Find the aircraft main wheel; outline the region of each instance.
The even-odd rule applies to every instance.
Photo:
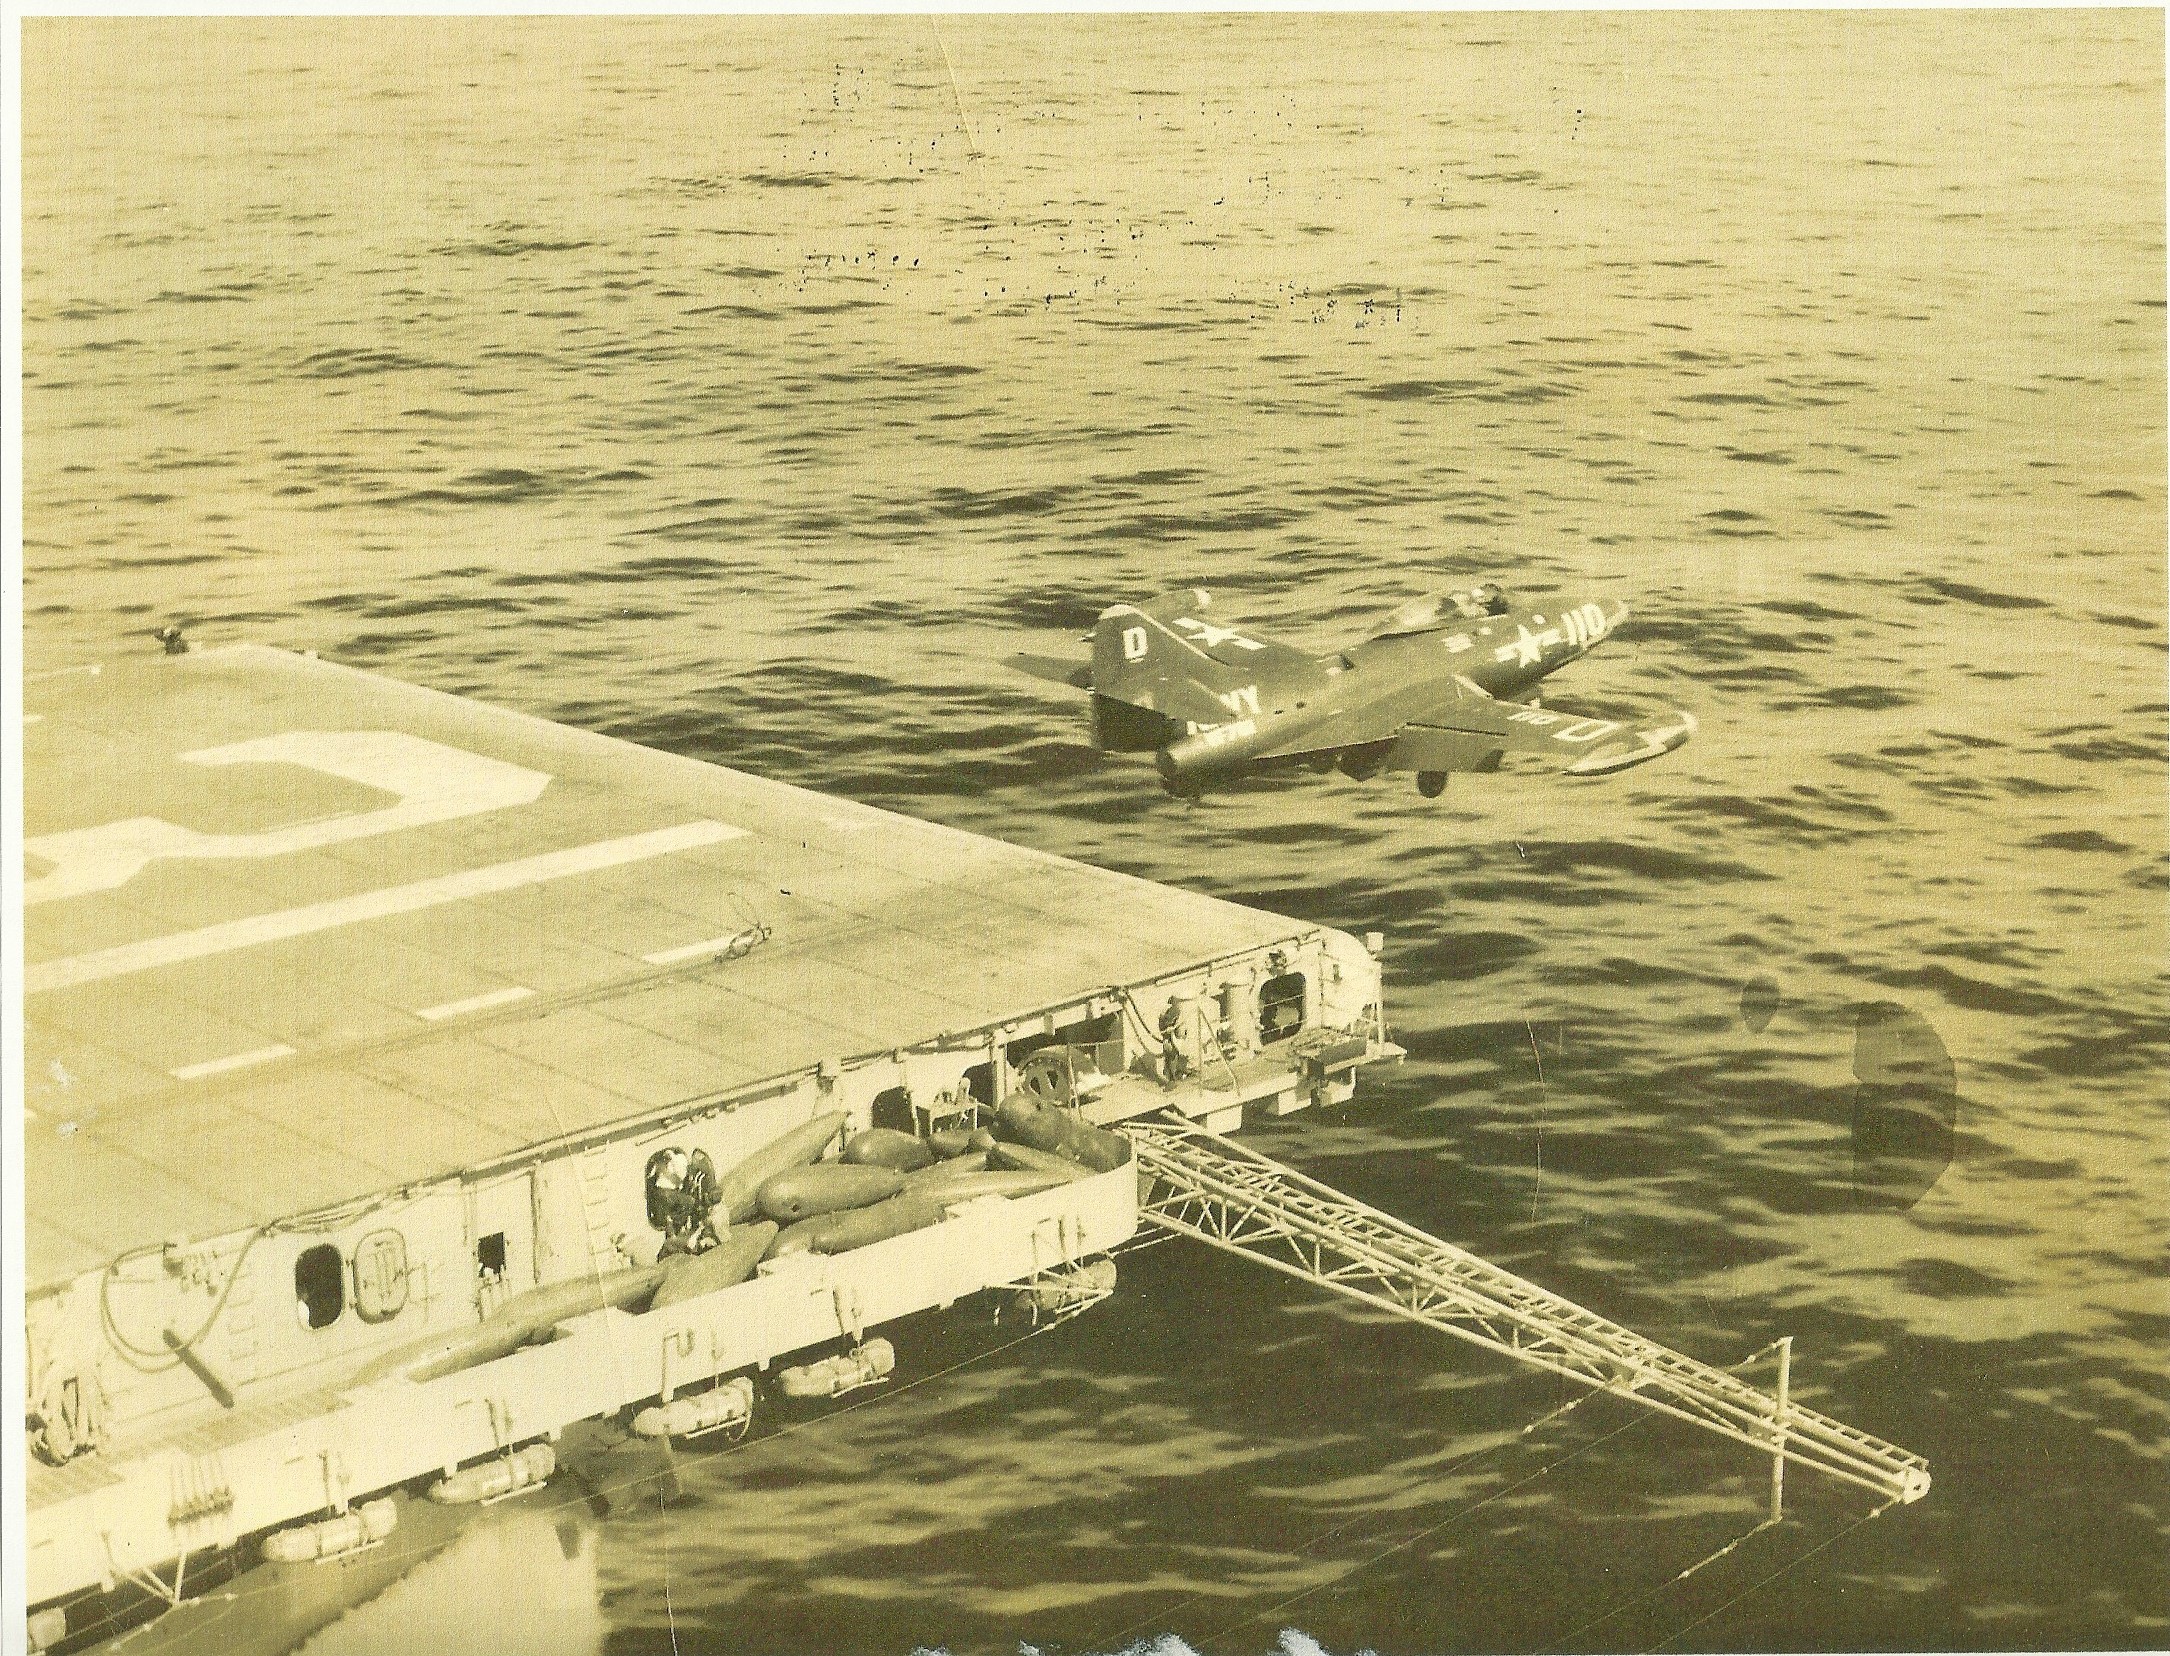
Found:
[[[1447,785],[1448,773],[1441,771],[1420,771],[1417,776],[1417,786],[1421,795],[1428,799],[1435,799],[1441,796]]]

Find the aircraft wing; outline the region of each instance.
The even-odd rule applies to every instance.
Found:
[[[1583,715],[1557,707],[1539,707],[1495,700],[1473,685],[1457,683],[1453,701],[1432,708],[1403,726],[1386,758],[1386,769],[1415,771],[1490,769],[1504,753],[1541,754],[1564,762],[1567,773],[1576,775],[1603,775],[1654,759],[1681,746],[1697,728],[1693,716],[1679,711],[1636,723]]]
[[[1004,664],[1013,669],[1044,680],[1080,690],[1092,689],[1092,668],[1089,662],[1021,653],[1005,658]]]

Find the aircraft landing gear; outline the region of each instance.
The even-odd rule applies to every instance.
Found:
[[[1441,771],[1420,771],[1417,775],[1417,789],[1424,798],[1435,799],[1442,795],[1447,785],[1448,773]]]

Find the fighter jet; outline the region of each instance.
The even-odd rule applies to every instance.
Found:
[[[1167,790],[1186,797],[1240,776],[1306,766],[1365,779],[1384,771],[1414,772],[1420,794],[1436,799],[1453,771],[1495,771],[1507,753],[1540,754],[1559,760],[1568,774],[1590,776],[1618,771],[1677,749],[1697,727],[1686,712],[1636,725],[1540,705],[1540,681],[1607,638],[1625,618],[1625,606],[1594,601],[1515,608],[1495,585],[1405,604],[1359,642],[1318,656],[1207,618],[1212,598],[1202,589],[1178,590],[1141,605],[1116,604],[1097,619],[1089,664],[1023,654],[1009,659],[1020,670],[1091,693],[1094,745],[1107,752],[1151,752]]]

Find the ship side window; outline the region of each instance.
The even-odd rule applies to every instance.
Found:
[[[1303,1027],[1307,980],[1301,972],[1290,972],[1267,979],[1259,989],[1259,1037],[1262,1045],[1292,1037]]]
[[[295,1259],[294,1274],[297,1314],[304,1326],[313,1329],[325,1328],[337,1321],[345,1307],[345,1268],[337,1246],[319,1243],[306,1249]]]
[[[507,1268],[507,1249],[505,1232],[496,1232],[481,1237],[477,1243],[476,1254],[479,1275],[486,1277],[503,1278]]]

